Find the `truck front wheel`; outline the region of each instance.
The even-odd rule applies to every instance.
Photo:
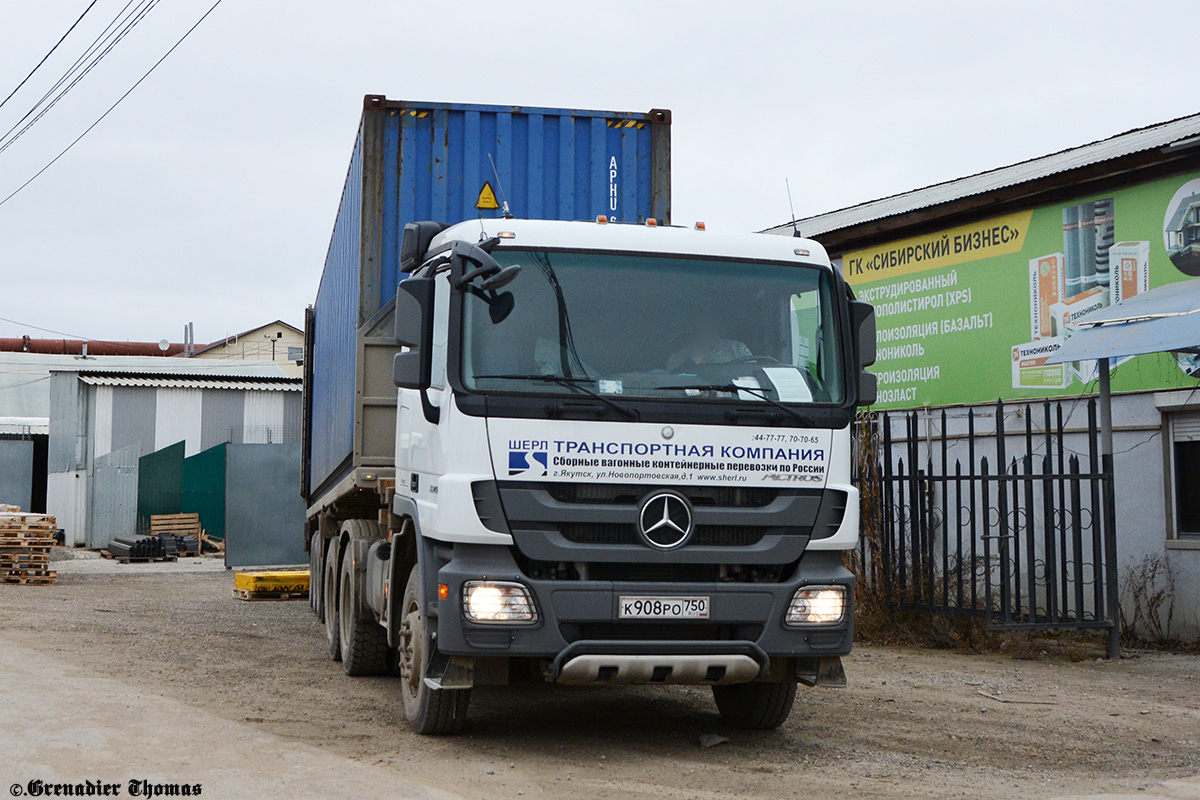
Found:
[[[403,704],[406,718],[411,727],[419,734],[448,734],[460,732],[465,724],[470,698],[470,689],[443,689],[431,687],[424,681],[433,645],[422,609],[424,603],[419,566],[414,566],[409,576],[403,595],[400,640],[399,666],[401,675]]]
[[[722,720],[733,727],[744,729],[771,729],[779,727],[789,716],[796,694],[796,683],[753,683],[713,686],[713,695]]]

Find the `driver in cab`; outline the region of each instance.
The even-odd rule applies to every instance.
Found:
[[[705,316],[696,320],[692,325],[684,347],[669,356],[666,367],[669,372],[677,372],[685,370],[693,365],[728,363],[753,356],[752,352],[743,342],[721,338],[720,322],[714,316]]]

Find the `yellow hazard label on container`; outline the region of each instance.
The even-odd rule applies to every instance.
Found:
[[[485,182],[480,192],[476,203],[475,208],[482,210],[494,210],[500,208],[493,190],[489,182]]]

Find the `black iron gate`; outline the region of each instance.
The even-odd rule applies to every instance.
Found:
[[[871,567],[864,572],[893,608],[983,618],[989,630],[1040,629],[1113,629],[1108,594],[1116,590],[1111,467],[1101,458],[1095,399],[1006,407],[998,401],[993,414],[969,408],[964,414],[883,413],[860,423],[860,444],[873,435],[877,457],[863,471],[865,534],[859,558]],[[1069,425],[1082,405],[1086,410],[1086,424]],[[1024,420],[1014,430],[1007,416]]]

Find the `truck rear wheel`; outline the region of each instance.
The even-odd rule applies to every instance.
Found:
[[[310,607],[319,620],[323,621],[322,610],[323,606],[322,585],[322,552],[320,534],[315,532],[310,540],[310,570],[309,591]]]
[[[419,564],[412,569],[403,594],[400,639],[399,667],[401,675],[403,704],[406,718],[411,727],[419,734],[448,734],[460,732],[465,724],[470,698],[470,689],[439,689],[430,687],[424,680],[433,645],[423,611],[424,599]]]
[[[360,596],[361,582],[356,580],[354,559],[348,551],[342,559],[339,582],[339,620],[338,624],[343,668],[347,675],[356,676],[383,675],[389,672],[389,651],[386,632],[371,612],[363,610],[366,605]]]
[[[329,655],[335,661],[341,661],[341,649],[338,607],[338,585],[340,542],[336,537],[328,541],[322,577],[324,620]]]
[[[754,683],[713,686],[713,695],[722,720],[731,726],[743,729],[771,729],[779,727],[789,716],[796,694],[796,683]]]

